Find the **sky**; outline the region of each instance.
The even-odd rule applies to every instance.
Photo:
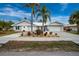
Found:
[[[24,20],[25,16],[28,20],[31,20],[31,8],[26,7],[25,8],[23,3],[0,3],[0,20],[8,21],[12,20],[10,21],[17,22],[23,20]],[[74,12],[78,10],[79,10],[79,3],[41,3],[40,6],[43,7],[41,6],[46,6],[48,10],[49,10],[51,14],[50,13],[51,17],[51,21],[54,22],[52,21],[56,21],[66,24],[68,24],[69,16]],[[35,9],[36,9],[36,8],[35,7]]]

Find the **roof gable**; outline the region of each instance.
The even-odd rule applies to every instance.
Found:
[[[55,21],[57,22],[53,22],[49,24],[51,25],[64,25],[62,23]]]
[[[64,25],[67,26],[77,26],[77,24],[66,24],[68,25]]]
[[[11,26],[30,26],[32,24],[30,22],[26,21],[23,21],[16,23]]]
[[[31,23],[27,21],[23,21],[19,22],[15,24],[11,25],[14,26],[31,26]],[[64,25],[62,23],[58,22],[51,22],[53,23],[48,24],[50,23],[43,24],[46,25],[58,25],[59,26]],[[33,22],[33,25],[38,26],[42,26],[42,22]]]

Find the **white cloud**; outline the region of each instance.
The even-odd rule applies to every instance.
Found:
[[[8,5],[4,5],[7,7],[12,7],[10,4],[6,4]]]
[[[17,9],[11,8],[11,7],[5,7],[6,8],[0,9],[0,10],[2,10],[3,12],[0,12],[0,15],[16,16],[15,17],[24,18],[25,17],[28,18],[28,19],[31,18],[31,13],[27,13],[21,10],[16,10]],[[51,17],[51,19],[52,21],[58,21],[64,23],[65,24],[68,23],[69,16],[53,16],[53,17]],[[64,6],[62,7],[64,11],[65,10],[67,4],[64,4]],[[63,4],[62,4],[63,5]],[[64,6],[65,6],[65,7]],[[41,18],[40,19],[41,19]]]
[[[13,11],[13,9],[9,7],[5,7],[7,8],[3,8],[3,10],[8,11]]]
[[[68,4],[66,3],[62,3],[60,4],[62,8],[61,7],[61,11],[63,11],[67,8]]]
[[[66,24],[68,23],[69,16],[55,16],[51,17],[52,22],[53,21],[56,21]]]
[[[0,15],[4,15],[13,16],[21,18],[25,18],[23,17],[29,18],[31,15],[31,13],[27,13],[21,10],[17,10],[10,7],[6,7],[2,9],[0,9],[1,10],[4,12],[0,12]]]

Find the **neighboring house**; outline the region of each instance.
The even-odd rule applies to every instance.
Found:
[[[18,23],[11,25],[13,26],[13,30],[18,31],[24,31],[22,30],[27,31],[31,31],[31,23],[26,21],[22,21]],[[53,22],[49,24],[49,23],[44,24],[45,26],[45,31],[63,31],[63,24],[58,22]],[[38,30],[38,26],[41,30],[42,26],[42,22],[33,22],[33,30],[34,32],[37,28]]]
[[[77,25],[75,24],[68,24],[63,27],[68,28],[72,30],[73,31],[77,31]]]

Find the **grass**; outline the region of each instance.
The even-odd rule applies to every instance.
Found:
[[[9,31],[0,31],[0,36],[3,36],[11,34],[16,33],[16,32],[8,30]]]
[[[10,41],[8,42],[1,47],[0,50],[1,51],[79,51],[79,44],[77,44],[71,41],[54,41],[50,42],[52,41],[47,42],[43,41],[45,42],[40,42],[36,41],[38,42],[34,41],[35,42],[31,41]]]
[[[76,32],[78,31],[70,31],[67,33],[71,33],[74,34],[79,35],[79,33]]]

